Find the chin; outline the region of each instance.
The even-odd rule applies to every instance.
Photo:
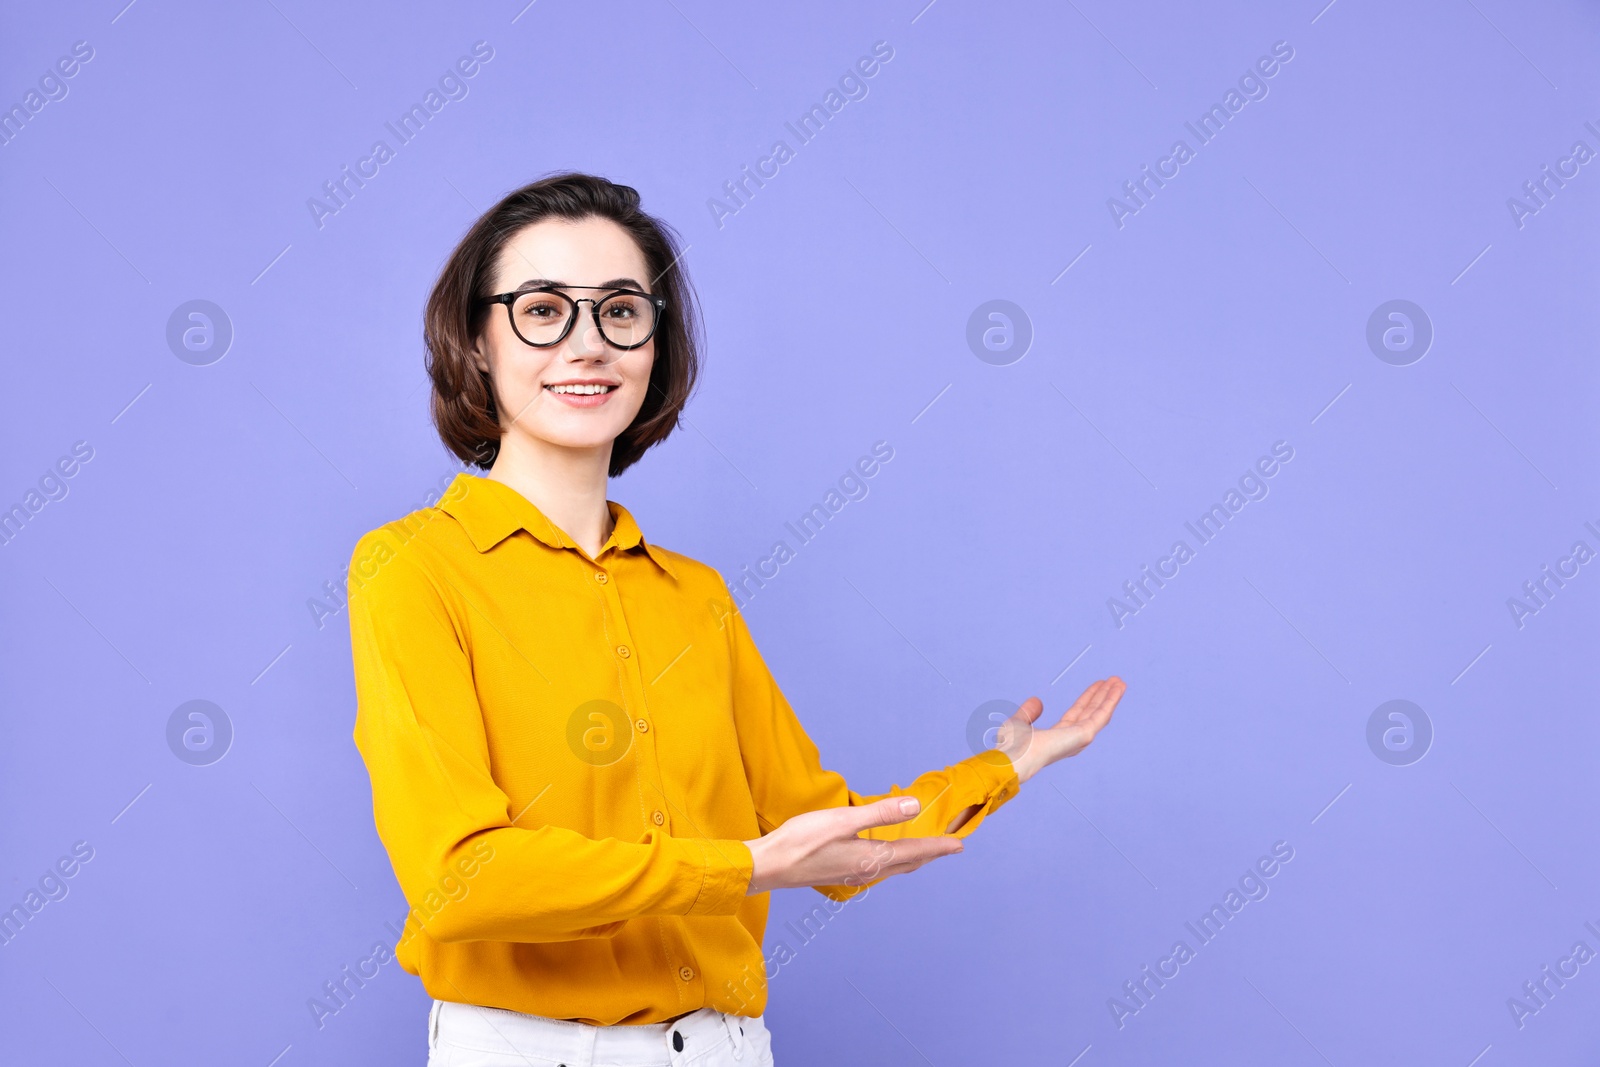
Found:
[[[621,433],[627,429],[625,425],[612,431],[606,430],[597,431],[593,429],[580,433],[564,433],[554,429],[549,432],[530,434],[538,444],[576,451],[588,451],[609,447]]]

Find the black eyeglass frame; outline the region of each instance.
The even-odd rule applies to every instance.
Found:
[[[572,298],[556,287],[545,286],[499,294],[478,301],[479,307],[502,303],[507,309],[508,320],[516,336],[530,347],[547,348],[561,344],[570,334],[577,320],[579,303],[589,302],[592,319],[606,344],[623,351],[637,349],[650,341],[659,327],[666,307],[666,298],[630,289],[593,286],[566,286],[561,288],[605,291],[609,294],[597,301],[590,298]],[[565,327],[556,339],[543,343],[534,342],[523,336],[515,321],[513,306],[517,298],[531,293],[551,293],[566,301],[569,307]],[[618,295],[629,295],[643,298],[651,302],[656,311],[650,332],[641,340],[631,345],[618,344],[608,336],[600,320],[600,307]]]

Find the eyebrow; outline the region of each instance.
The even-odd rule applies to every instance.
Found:
[[[623,277],[610,280],[592,288],[605,289],[631,289],[643,291],[644,287],[636,280],[630,277]],[[576,287],[564,282],[539,278],[525,281],[518,286],[518,290],[549,287],[554,288],[565,288]]]

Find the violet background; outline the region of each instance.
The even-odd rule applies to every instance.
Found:
[[[95,55],[0,153],[8,358],[0,505],[9,508],[80,439],[95,455],[0,553],[4,600],[0,906],[9,907],[80,839],[96,854],[0,953],[0,1027],[13,1062],[298,1065],[424,1062],[427,996],[391,963],[319,1031],[305,1002],[382,940],[405,907],[373,828],[366,775],[351,740],[354,693],[343,613],[319,631],[308,608],[366,530],[415,508],[452,466],[426,421],[419,312],[439,265],[471,220],[509,189],[560,168],[626,181],[681,232],[708,326],[708,369],[683,430],[612,487],[652,539],[737,575],[880,439],[895,457],[745,608],[769,663],[825,756],[858,790],[875,792],[966,756],[968,718],[986,701],[1043,695],[1048,723],[1094,678],[1117,672],[1131,688],[1094,748],[1043,773],[951,859],[872,891],[803,943],[788,926],[823,900],[807,890],[776,894],[767,939],[797,952],[772,981],[768,1015],[780,1064],[1583,1064],[1600,1048],[1600,964],[1589,964],[1519,1030],[1506,1002],[1600,923],[1594,708],[1600,577],[1591,563],[1519,630],[1505,602],[1600,523],[1594,412],[1599,164],[1590,163],[1520,228],[1505,202],[1580,139],[1599,149],[1594,6],[1477,0],[1419,4],[819,4],[778,11],[704,3],[211,4],[119,0],[8,7],[0,16],[0,106],[11,107],[79,39]],[[1278,440],[1295,450],[1269,487],[1119,630],[1106,605]],[[1295,859],[1121,1029],[1107,1004],[1280,839]],[[479,40],[495,57],[320,230],[306,205]],[[1295,56],[1120,230],[1106,205],[1278,41]],[[223,707],[236,735],[223,760],[196,768],[167,748],[167,718],[192,698]],[[1397,297],[1422,306],[1436,335],[1421,361],[1394,367],[1367,347],[1368,316]],[[1401,697],[1425,709],[1435,737],[1420,763],[1387,765],[1365,740],[1373,709]],[[223,307],[235,336],[219,362],[194,367],[168,349],[167,318],[192,298]],[[1014,301],[1032,323],[1032,347],[1009,366],[980,361],[966,341],[969,316],[992,299]],[[894,56],[808,145],[785,130],[881,40]],[[706,203],[782,138],[796,156],[719,227]]]

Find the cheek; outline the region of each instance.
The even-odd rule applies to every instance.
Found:
[[[546,352],[526,346],[512,337],[509,343],[498,338],[491,354],[491,376],[498,392],[509,398],[517,394],[525,397],[538,387],[540,377],[550,361],[550,357]]]
[[[548,360],[545,355],[518,342],[515,348],[496,346],[491,352],[489,374],[501,425],[505,426],[509,422],[528,428],[545,418],[540,376]]]
[[[653,342],[629,368],[628,378],[633,387],[633,391],[637,393],[637,403],[633,406],[635,411],[642,405],[650,390],[654,363]]]
[[[615,359],[599,370],[603,373],[608,373],[623,380],[625,390],[643,395],[649,388],[654,360],[653,343],[640,350],[617,353]]]
[[[637,354],[638,358],[635,364],[634,373],[641,381],[647,385],[651,378],[655,360],[654,343],[653,341]]]

